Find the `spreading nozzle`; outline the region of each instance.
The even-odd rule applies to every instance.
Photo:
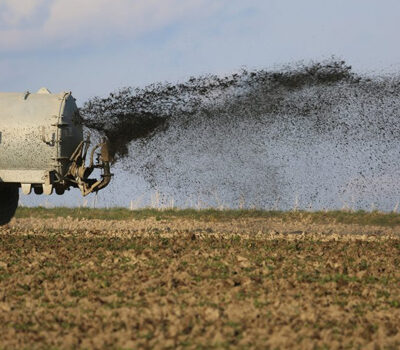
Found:
[[[105,138],[103,138],[102,142],[98,144],[92,149],[88,166],[86,166],[86,158],[90,144],[90,139],[89,135],[86,141],[81,141],[77,148],[70,158],[71,164],[67,174],[70,179],[81,191],[84,196],[104,188],[109,184],[113,175],[110,171],[110,164],[111,160],[109,148],[109,141]],[[90,179],[89,177],[96,168],[102,170],[101,179]],[[96,153],[100,148],[100,153]],[[94,160],[96,155],[96,161]]]

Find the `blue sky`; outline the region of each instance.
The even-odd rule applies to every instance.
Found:
[[[360,71],[392,71],[400,68],[400,48],[398,44],[400,2],[392,0],[301,0],[78,0],[0,0],[0,91],[34,91],[45,85],[52,91],[71,90],[81,103],[93,95],[103,95],[120,87],[129,85],[140,86],[156,81],[175,81],[185,79],[191,75],[210,73],[226,74],[245,66],[251,68],[271,68],[295,61],[328,58],[333,55],[344,59]]]
[[[44,85],[54,92],[72,91],[79,105],[92,96],[104,95],[123,86],[140,86],[159,81],[181,81],[193,75],[210,73],[227,74],[242,68],[276,68],[292,62],[327,59],[333,56],[344,59],[358,71],[372,73],[400,71],[400,49],[398,36],[400,32],[400,2],[395,0],[167,0],[0,0],[0,91],[35,91]],[[129,200],[148,190],[144,181],[129,174],[124,178],[123,170],[114,169],[117,174],[111,186],[99,194],[107,204],[128,205],[127,201],[117,201],[121,187]],[[77,191],[56,199],[52,196],[49,202],[61,204],[81,203],[82,199]],[[24,203],[43,204],[47,197],[23,197]],[[130,181],[130,193],[126,194],[126,181]]]

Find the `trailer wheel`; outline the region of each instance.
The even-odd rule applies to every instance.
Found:
[[[0,225],[4,225],[10,222],[10,221],[14,215],[16,210],[18,206],[19,194],[19,189],[17,185],[11,184],[0,184]]]

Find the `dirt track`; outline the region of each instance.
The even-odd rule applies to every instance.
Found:
[[[226,222],[196,221],[188,219],[121,221],[58,219],[19,219],[0,229],[0,349],[30,348],[47,349],[85,348],[90,349],[181,348],[240,348],[281,349],[291,348],[320,349],[396,349],[400,347],[400,242],[399,229],[350,225],[318,225],[306,221],[287,223],[272,219],[245,219]]]

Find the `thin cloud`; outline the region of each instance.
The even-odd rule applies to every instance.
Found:
[[[6,52],[11,51],[30,50],[47,46],[64,47],[72,47],[86,43],[90,44],[111,40],[116,37],[135,37],[150,31],[156,30],[180,21],[194,20],[208,16],[223,8],[229,0],[192,0],[188,1],[174,0],[73,0],[17,0],[0,0],[0,51]],[[25,26],[26,22],[30,22],[30,26]]]
[[[4,28],[14,28],[20,26],[25,22],[29,22],[37,13],[43,4],[45,0],[0,0],[0,26]]]

